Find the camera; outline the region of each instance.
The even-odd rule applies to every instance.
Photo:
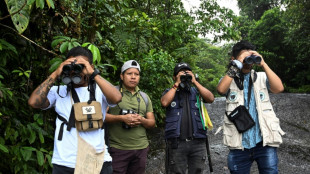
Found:
[[[185,75],[181,75],[180,78],[181,82],[180,84],[180,88],[187,91],[191,91],[190,90],[191,85],[192,77],[191,75],[186,73]]]
[[[82,78],[80,74],[82,71],[84,67],[84,65],[82,64],[75,64],[75,61],[70,64],[64,65],[62,71],[62,82],[66,85],[72,82],[75,84],[76,84],[80,83],[81,79]],[[71,77],[71,72],[73,72],[73,74]]]
[[[133,110],[121,109],[120,111],[120,115],[133,114],[137,113]],[[122,127],[125,129],[130,129],[131,127],[124,122],[122,122]]]
[[[261,60],[261,57],[260,56],[253,55],[249,56],[245,57],[246,58],[242,61],[246,64],[255,64],[253,63],[257,64],[260,64]]]

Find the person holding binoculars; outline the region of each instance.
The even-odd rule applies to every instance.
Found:
[[[75,118],[79,112],[74,109],[75,104],[79,104],[84,103],[84,108],[94,108],[96,112],[90,112],[87,116],[91,118],[94,114],[99,114],[99,122],[103,122],[105,118],[106,108],[115,104],[121,101],[121,93],[111,84],[101,76],[98,70],[94,69],[93,62],[93,55],[89,49],[82,47],[75,47],[68,51],[66,60],[42,83],[33,91],[28,101],[29,105],[34,108],[47,109],[54,107],[57,114],[54,142],[54,147],[52,160],[53,168],[53,174],[72,174],[87,170],[92,171],[86,173],[97,173],[112,174],[111,156],[108,153],[104,138],[104,130],[100,127],[85,131],[78,130],[76,126]],[[85,163],[88,159],[87,156],[91,156],[98,161],[95,162]],[[58,79],[62,79],[63,85],[54,86]],[[80,101],[75,102],[72,98],[76,98]],[[91,105],[95,103],[97,105]]]
[[[277,148],[282,142],[281,136],[285,134],[280,127],[279,120],[276,116],[271,104],[268,91],[275,93],[281,93],[284,89],[281,79],[272,71],[263,58],[255,49],[254,45],[247,41],[240,41],[233,46],[231,60],[229,64],[227,73],[220,81],[217,87],[218,94],[226,96],[226,110],[223,123],[223,143],[230,149],[227,160],[230,173],[235,174],[249,174],[253,161],[257,162],[259,173],[270,174],[278,174],[278,163]],[[253,70],[253,66],[259,66],[263,68],[265,72],[257,72]],[[247,108],[242,110],[238,108]]]
[[[204,102],[211,103],[214,101],[214,95],[206,88],[200,84],[193,73],[191,67],[186,63],[177,63],[174,69],[173,78],[175,82],[173,86],[165,90],[161,98],[161,105],[166,108],[166,125],[165,129],[166,149],[166,174],[183,174],[187,173],[186,171],[191,174],[193,173],[197,174],[204,173],[207,151],[206,145],[207,131],[203,129],[203,126],[199,112],[199,106],[196,98],[201,96]]]
[[[114,107],[110,107],[106,117],[106,121],[108,126],[108,131],[110,146],[109,151],[112,157],[113,174],[144,174],[146,166],[147,153],[149,149],[149,144],[145,129],[153,128],[155,125],[155,118],[153,112],[152,103],[148,95],[140,90],[138,86],[140,79],[140,75],[141,71],[140,66],[136,60],[129,60],[123,64],[121,69],[119,90],[122,95],[122,101]]]

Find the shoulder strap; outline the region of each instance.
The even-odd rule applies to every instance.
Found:
[[[148,100],[147,94],[140,90],[139,93],[143,99],[146,105],[146,110],[148,107],[149,102],[148,104],[149,101]]]
[[[147,108],[149,103],[148,98],[146,93],[140,90],[139,93],[143,99],[146,105],[146,109]],[[116,89],[120,90],[120,87],[119,86],[115,86],[116,88]],[[122,95],[123,97],[123,95],[122,91],[120,91]]]
[[[252,89],[251,91],[252,87],[252,78],[250,74],[249,81],[248,94],[248,111],[249,109],[250,102],[251,96]]]

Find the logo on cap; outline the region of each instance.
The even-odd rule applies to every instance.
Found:
[[[186,63],[182,63],[178,65],[178,67],[185,66],[187,67],[188,65]]]

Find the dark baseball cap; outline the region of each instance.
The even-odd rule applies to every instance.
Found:
[[[175,66],[174,71],[174,76],[176,76],[181,69],[184,69],[192,71],[192,70],[188,64],[183,62],[179,63]]]

